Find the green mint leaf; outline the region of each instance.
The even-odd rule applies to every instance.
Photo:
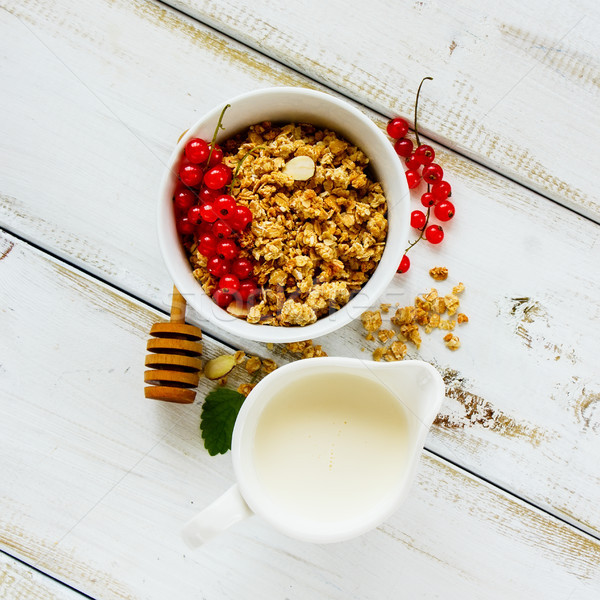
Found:
[[[200,428],[205,447],[211,456],[218,454],[223,454],[230,450],[233,430],[238,413],[245,399],[244,395],[236,391],[225,388],[219,388],[209,393],[206,397],[202,408]]]

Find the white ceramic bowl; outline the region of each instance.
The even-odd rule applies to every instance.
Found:
[[[315,338],[338,329],[358,316],[376,302],[391,281],[401,260],[408,236],[410,195],[401,163],[386,135],[368,118],[353,106],[328,94],[304,88],[279,87],[259,90],[241,95],[222,103],[203,117],[183,136],[169,159],[160,187],[158,223],[159,245],[168,270],[176,286],[188,302],[200,315],[226,332],[248,339],[265,342],[282,343]],[[375,179],[381,181],[388,205],[388,234],[383,255],[377,268],[357,295],[344,307],[308,326],[279,327],[249,323],[230,315],[214,303],[204,292],[194,277],[176,229],[172,199],[177,177],[177,166],[187,141],[193,137],[211,140],[221,111],[227,103],[231,105],[226,111],[223,121],[224,130],[220,130],[217,141],[221,142],[253,124],[264,121],[279,122],[306,122],[333,129],[362,150],[369,158]]]

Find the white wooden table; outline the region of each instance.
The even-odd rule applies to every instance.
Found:
[[[600,9],[594,0],[535,2],[305,0],[301,2],[170,0],[2,0],[0,14],[0,176],[0,597],[10,599],[191,599],[290,598],[596,599],[600,597],[600,185],[598,145],[600,141]],[[360,107],[382,128],[392,114],[411,118],[416,87],[425,74],[435,78],[423,91],[419,121],[452,184],[457,214],[439,248],[420,243],[412,253],[412,269],[392,283],[381,301],[404,302],[432,286],[427,269],[440,263],[450,268],[450,282],[465,281],[464,308],[471,321],[461,332],[462,348],[453,354],[433,335],[414,356],[434,363],[447,381],[447,397],[423,453],[418,478],[404,507],[380,528],[351,542],[322,546],[299,543],[278,534],[255,517],[199,550],[188,552],[178,535],[182,523],[233,483],[230,456],[209,457],[198,430],[202,398],[213,385],[203,379],[195,405],[173,406],[143,399],[144,349],[150,324],[166,316],[172,284],[159,255],[155,234],[155,202],[163,165],[181,133],[207,110],[244,91],[278,85],[308,86],[339,95]],[[206,358],[237,348],[283,363],[291,358],[279,348],[230,338],[192,313],[188,320],[204,328]],[[318,341],[330,355],[361,355],[365,332],[357,322]]]

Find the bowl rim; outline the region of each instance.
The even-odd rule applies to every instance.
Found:
[[[375,303],[392,280],[404,251],[404,242],[408,237],[410,192],[404,176],[404,171],[391,143],[378,126],[355,106],[328,93],[304,87],[283,86],[262,88],[241,94],[220,103],[197,120],[181,137],[172,152],[164,169],[159,189],[158,208],[158,239],[161,255],[174,284],[190,306],[203,318],[228,333],[250,340],[264,342],[285,343],[316,338],[334,331],[351,322]],[[288,97],[297,100],[305,98],[323,102],[333,109],[342,111],[357,120],[372,136],[371,144],[378,144],[379,159],[376,164],[386,163],[386,183],[382,182],[388,205],[388,232],[382,257],[374,272],[358,293],[343,307],[309,325],[303,326],[275,326],[249,323],[231,315],[216,305],[204,292],[199,282],[195,279],[176,230],[172,207],[172,191],[176,174],[174,166],[179,159],[187,141],[198,134],[202,127],[216,122],[224,106],[228,104],[232,106],[259,99],[269,100]],[[393,207],[395,215],[393,236],[390,236],[390,198],[386,189],[387,184],[398,192]],[[226,133],[220,132],[220,139],[235,134],[236,129]],[[361,145],[349,140],[355,145],[362,149]],[[370,153],[365,151],[371,161]]]

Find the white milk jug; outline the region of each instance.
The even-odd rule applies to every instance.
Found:
[[[387,362],[383,363],[347,358],[324,357],[297,361],[280,368],[266,376],[248,395],[236,420],[232,441],[232,458],[237,481],[228,491],[188,522],[183,531],[184,540],[192,547],[198,546],[236,522],[256,513],[278,530],[296,539],[319,543],[337,542],[357,536],[377,526],[399,508],[414,478],[418,461],[426,436],[444,398],[444,384],[438,372],[430,364],[420,361]]]

